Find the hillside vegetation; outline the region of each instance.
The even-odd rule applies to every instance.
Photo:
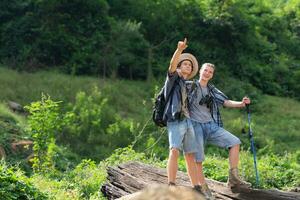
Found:
[[[168,146],[167,135],[164,129],[159,129],[151,122],[152,97],[162,83],[150,84],[138,81],[102,79],[87,77],[77,77],[48,72],[31,73],[17,72],[1,68],[1,88],[2,92],[0,109],[1,139],[0,144],[4,146],[7,153],[7,161],[13,165],[21,161],[19,166],[29,174],[33,173],[23,154],[16,155],[10,152],[10,142],[25,139],[32,139],[33,136],[26,127],[31,126],[24,114],[12,113],[7,106],[7,100],[12,100],[28,106],[33,101],[41,102],[41,93],[49,94],[52,100],[58,103],[58,112],[60,128],[55,133],[54,137],[57,143],[53,160],[54,167],[50,177],[36,174],[31,179],[38,188],[57,197],[70,195],[64,185],[76,180],[72,179],[74,173],[84,173],[85,166],[94,173],[96,183],[90,179],[87,183],[77,182],[76,188],[82,190],[85,184],[90,184],[91,191],[97,192],[95,184],[102,184],[105,180],[105,169],[101,167],[102,173],[97,175],[98,168],[93,162],[100,162],[102,166],[107,164],[105,159],[112,159],[115,164],[141,156],[147,159],[151,158],[156,165],[165,166],[168,153]],[[254,92],[258,98],[251,107],[252,127],[258,154],[258,164],[261,175],[261,187],[267,188],[271,187],[287,189],[299,185],[299,166],[300,162],[299,141],[299,116],[300,103],[293,99],[259,94]],[[247,118],[246,111],[237,109],[222,109],[225,128],[235,134],[242,139],[241,168],[244,178],[255,184],[255,180],[252,157],[249,146]],[[209,145],[206,150],[207,158],[204,163],[206,176],[222,181],[226,181],[228,164],[226,151]],[[185,170],[184,160],[180,160],[180,169]],[[52,177],[60,177],[61,181],[55,181]],[[17,93],[12,92],[11,85],[12,83]],[[88,158],[95,161],[87,161],[81,160]],[[78,198],[83,195],[75,192]],[[92,194],[83,193],[86,197]],[[230,92],[230,88],[223,89]],[[238,95],[235,90],[233,96]],[[121,147],[125,149],[114,150]]]

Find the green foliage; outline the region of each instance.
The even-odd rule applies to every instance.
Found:
[[[283,155],[276,155],[271,153],[261,156],[257,157],[258,170],[260,178],[260,185],[256,185],[256,178],[254,168],[253,159],[253,155],[248,151],[241,151],[240,156],[240,164],[239,169],[240,175],[243,179],[252,183],[253,187],[258,188],[267,188],[288,189],[299,186],[300,175],[299,171],[300,167],[299,158],[299,152],[292,154],[288,153]],[[221,157],[216,154],[207,154],[204,162],[203,163],[203,169],[205,177],[223,182],[226,182],[228,177],[228,171],[229,167],[228,160],[228,152],[226,157]],[[186,171],[185,163],[182,157],[179,162],[179,166],[180,170]]]
[[[81,158],[80,157],[79,155],[72,151],[71,150],[71,149],[63,145],[55,145],[53,150],[54,150],[55,153],[52,158],[53,162],[55,166],[55,171],[54,169],[53,174],[55,177],[57,173],[62,173],[71,169],[74,169],[78,163],[80,163]]]
[[[299,151],[294,154],[287,153],[282,155],[276,155],[271,153],[258,157],[258,167],[260,178],[260,183],[259,187],[266,188],[273,188],[286,189],[295,187],[299,186],[300,182],[300,174],[299,172],[300,168],[300,164],[297,160],[297,155],[299,155]],[[255,174],[253,164],[253,160],[252,155],[248,153],[245,153],[241,155],[242,168],[248,180],[255,186]]]
[[[267,152],[267,151],[282,155],[285,152],[293,152],[299,150],[299,142],[298,144],[299,136],[298,131],[300,127],[299,122],[300,116],[298,111],[300,108],[297,101],[287,98],[283,99],[277,97],[265,96],[263,101],[261,103],[261,112],[265,114],[258,114],[253,116],[254,128],[258,142],[260,148]]]
[[[216,180],[218,180],[222,182],[226,182],[227,181],[228,173],[228,168],[229,168],[228,164],[228,160],[225,158],[220,158],[219,156],[209,155],[205,157],[207,158],[206,159],[203,163],[203,171],[206,177]]]
[[[28,119],[28,130],[31,134],[32,139],[33,137],[34,143],[33,149],[34,151],[34,157],[32,160],[33,164],[33,168],[35,172],[46,172],[50,170],[54,167],[53,158],[55,151],[55,137],[58,132],[61,125],[60,122],[58,110],[59,108],[59,102],[55,102],[51,100],[49,96],[42,95],[41,101],[31,103],[30,105],[25,107],[29,111],[30,115]]]
[[[94,56],[98,61],[97,69],[96,73],[104,77],[108,76],[112,78],[121,77],[125,77],[129,79],[138,78],[144,78],[145,74],[143,70],[140,66],[146,65],[146,50],[145,48],[147,44],[143,36],[139,31],[141,24],[135,21],[131,21],[130,19],[125,21],[121,20],[119,21],[115,20],[111,20],[111,31],[109,36],[101,49],[94,52],[95,56]],[[99,58],[99,55],[103,55]]]
[[[31,178],[37,188],[46,193],[52,198],[57,199],[97,199],[103,200],[105,199],[100,192],[99,189],[102,185],[106,183],[107,179],[107,174],[106,170],[108,166],[114,166],[123,163],[131,161],[138,161],[162,167],[166,165],[161,162],[154,157],[148,157],[143,153],[136,152],[130,145],[128,147],[116,149],[108,158],[102,161],[98,164],[91,160],[82,160],[81,163],[76,166],[75,169],[68,171],[55,178],[47,176],[41,176],[40,174],[36,174]]]
[[[53,67],[66,73],[79,75],[84,74],[96,75],[105,77],[152,80],[153,76],[160,78],[165,72],[169,61],[178,40],[188,36],[189,46],[188,51],[194,53],[201,62],[212,62],[221,68],[221,72],[249,83],[268,94],[295,97],[299,98],[299,83],[298,79],[300,42],[299,25],[300,18],[298,1],[266,0],[230,0],[226,1],[208,0],[195,0],[191,1],[173,0],[127,0],[123,2],[116,0],[64,1],[53,0],[49,1],[19,0],[15,0],[7,2],[1,2],[0,8],[0,60],[9,66],[23,70],[35,70]]]
[[[70,183],[74,183],[68,187],[71,187],[78,188],[80,193],[80,198],[84,198],[87,199],[93,195],[95,195],[99,196],[98,191],[99,193],[99,186],[106,181],[106,176],[105,169],[101,168],[101,166],[97,166],[95,162],[91,160],[82,160],[80,164],[76,166],[76,168],[69,173],[67,177],[65,177],[67,182]]]
[[[20,169],[13,167],[9,167],[4,161],[0,161],[0,193],[1,199],[5,200],[18,199],[30,200],[31,199],[48,199],[46,194],[45,194],[41,192],[35,187],[34,187],[30,181],[30,179],[26,177]]]
[[[55,134],[56,140],[60,146],[53,146],[52,160],[56,169],[50,169],[49,176],[45,177],[36,173],[32,178],[40,190],[48,193],[51,197],[61,199],[101,198],[95,188],[94,181],[101,185],[105,179],[106,175],[105,166],[114,165],[131,160],[139,160],[165,167],[168,153],[168,146],[167,135],[164,129],[156,129],[151,120],[151,98],[156,82],[149,85],[140,81],[112,80],[101,80],[85,77],[67,76],[53,73],[41,72],[36,74],[18,73],[9,70],[1,69],[2,75],[0,86],[3,91],[2,101],[6,99],[6,95],[17,98],[25,102],[36,96],[37,91],[31,90],[36,85],[38,91],[51,91],[67,102],[59,104],[64,112],[59,113],[57,118],[62,120],[62,134]],[[270,171],[266,176],[262,175],[262,188],[276,187],[282,189],[299,185],[297,181],[299,168],[298,136],[299,124],[299,102],[292,99],[263,95],[251,85],[233,78],[229,79],[217,67],[216,86],[223,90],[226,94],[235,100],[240,100],[244,94],[249,95],[256,104],[251,106],[252,114],[252,128],[254,133],[258,156],[259,170],[266,175]],[[244,152],[249,150],[249,140],[246,134],[241,134],[243,128],[247,133],[247,120],[245,110],[223,109],[222,114],[225,124],[225,128],[243,140],[242,148],[243,152],[241,156],[241,174],[247,180],[255,184],[252,155]],[[222,181],[226,181],[228,170],[228,152],[219,148],[208,146],[206,150],[206,160],[203,167],[207,176]],[[15,123],[19,123],[17,117],[5,108],[0,108],[6,117],[0,125],[9,131],[3,131],[4,135],[1,139],[5,140],[15,133]],[[76,172],[72,170],[83,157],[92,158],[97,161],[108,157],[114,149],[117,149],[112,156],[95,168],[93,161],[85,161]],[[179,163],[181,170],[185,170],[185,163],[182,158]],[[7,87],[12,83],[17,93]],[[86,177],[86,181],[77,179],[75,177]],[[126,147],[133,142],[133,146],[123,149],[119,147]],[[26,80],[24,85],[19,79]],[[277,174],[275,178],[270,178],[273,174]],[[287,166],[283,163],[291,161]],[[27,82],[30,86],[25,88]],[[268,166],[262,165],[269,162]],[[94,87],[99,84],[99,88]]]
[[[252,100],[251,104],[256,108],[258,103],[262,100],[262,92],[252,85],[244,81],[232,78],[230,78],[226,76],[222,76],[222,74],[217,74],[219,73],[217,70],[216,75],[219,76],[217,80],[212,82],[215,82],[215,86],[223,92],[230,98],[228,99],[233,99],[239,101],[245,96],[248,96]]]
[[[27,172],[31,172],[31,168],[30,166],[27,162],[27,158],[31,152],[29,150],[19,151],[13,151],[11,143],[22,140],[26,140],[30,139],[30,135],[24,130],[26,126],[26,124],[24,116],[16,115],[18,114],[14,113],[8,109],[7,105],[0,103],[0,145],[3,149],[5,151],[6,157],[6,162],[7,162],[13,165],[18,165],[19,167]]]
[[[24,2],[16,1],[13,3],[7,3],[3,5],[4,9],[2,13],[2,17],[13,16],[13,20],[4,20],[1,27],[2,28],[1,43],[8,48],[2,49],[1,57],[5,57],[12,62],[20,62],[30,69],[34,69],[46,65],[60,65],[70,63],[79,53],[86,64],[95,65],[95,60],[88,55],[98,47],[94,43],[93,39],[94,35],[101,34],[96,41],[100,47],[109,26],[108,6],[105,0],[97,0],[85,2],[79,1],[62,2],[54,0],[49,2],[47,1],[34,1],[28,0]],[[64,71],[71,71],[72,68],[65,68]],[[21,48],[15,48],[10,44],[14,44]],[[22,29],[18,29],[21,25]]]
[[[130,146],[123,148],[119,148],[115,150],[113,154],[108,158],[105,161],[108,165],[115,166],[115,165],[123,163],[129,161],[139,161],[146,162],[146,157],[144,153],[136,153],[134,149],[132,149],[132,146]]]
[[[9,109],[7,105],[3,103],[0,103],[0,115],[2,119],[8,122],[11,122],[16,124],[17,125],[21,127],[24,127],[25,125],[25,119],[24,117],[19,115],[15,113],[10,110]]]
[[[108,100],[102,94],[96,86],[91,95],[88,95],[84,92],[78,92],[74,105],[70,104],[71,111],[67,112],[64,117],[63,134],[59,141],[65,144],[69,144],[73,151],[84,157],[87,156],[96,160],[107,157],[115,148],[128,146],[133,139],[133,134],[134,133],[137,125],[132,120],[123,118],[113,110],[109,109],[107,104]]]

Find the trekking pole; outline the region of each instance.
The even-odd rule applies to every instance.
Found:
[[[246,108],[248,116],[249,131],[249,135],[251,146],[251,151],[253,154],[254,161],[254,165],[256,176],[256,186],[260,185],[259,184],[259,176],[257,168],[256,155],[256,151],[255,149],[253,135],[251,125],[251,118],[249,104],[246,104]]]

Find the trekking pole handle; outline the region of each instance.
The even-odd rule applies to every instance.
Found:
[[[246,104],[246,107],[247,113],[250,113],[250,104]]]

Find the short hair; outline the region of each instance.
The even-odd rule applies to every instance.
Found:
[[[213,68],[215,71],[216,68],[214,64],[209,63],[205,63],[200,67],[202,68],[207,66]]]

